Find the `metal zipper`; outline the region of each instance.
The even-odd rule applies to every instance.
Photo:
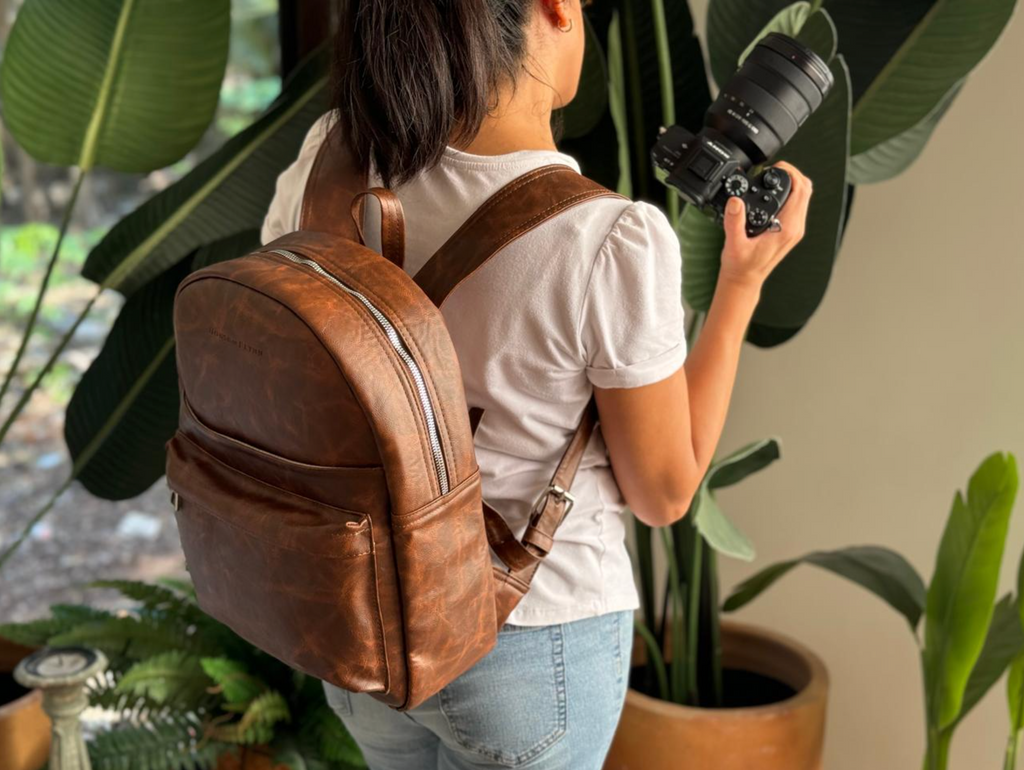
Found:
[[[424,377],[418,365],[393,325],[388,319],[366,296],[345,284],[315,261],[282,249],[275,249],[268,252],[282,256],[295,263],[308,266],[321,275],[330,280],[361,303],[371,314],[383,330],[389,342],[405,365],[415,384],[422,411],[427,425],[432,454],[441,494],[447,494],[449,490],[449,481],[443,453],[440,435]]]

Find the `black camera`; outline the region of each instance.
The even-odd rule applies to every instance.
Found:
[[[668,173],[666,182],[678,190],[684,199],[695,206],[715,210],[720,222],[729,197],[742,197],[746,203],[748,235],[755,236],[772,227],[791,190],[791,179],[783,169],[770,167],[758,174],[750,174],[750,169],[764,163],[792,138],[799,128],[821,104],[834,84],[834,78],[827,64],[813,51],[791,37],[778,33],[770,33],[755,46],[738,71],[727,83],[706,113],[703,128],[695,135],[678,125],[663,129],[652,152],[653,163]]]

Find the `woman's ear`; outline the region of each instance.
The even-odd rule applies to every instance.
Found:
[[[567,0],[540,0],[551,22],[561,31],[566,32],[571,28],[573,21],[571,13],[570,4]]]

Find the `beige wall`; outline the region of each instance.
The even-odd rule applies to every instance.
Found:
[[[927,580],[952,495],[988,452],[1008,449],[1024,460],[1024,192],[1024,23],[1017,16],[989,58],[977,70],[915,166],[892,182],[859,188],[850,227],[823,305],[809,326],[791,342],[773,351],[746,350],[722,449],[730,449],[755,438],[775,434],[783,441],[783,460],[761,476],[721,495],[722,503],[758,545],[756,564],[724,564],[723,590],[771,561],[812,550],[862,543],[887,545],[906,555]],[[803,567],[738,616],[801,638],[826,659],[833,681],[826,768],[830,770],[917,770],[923,744],[920,673],[915,644],[903,620],[874,597],[815,568]],[[1005,686],[1001,682],[958,732],[951,767],[963,770],[999,769],[1006,733]],[[1003,565],[1003,587],[1010,589],[1024,543],[1024,497],[1022,493]],[[703,18],[706,1],[696,0],[693,12]]]

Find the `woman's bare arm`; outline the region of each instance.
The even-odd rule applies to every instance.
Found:
[[[635,388],[594,388],[602,429],[616,480],[630,509],[646,524],[662,527],[682,518],[712,460],[725,423],[735,382],[742,343],[765,279],[786,254],[802,239],[812,183],[790,164],[780,163],[793,177],[793,191],[780,216],[782,231],[749,238],[745,234],[745,210],[737,198],[738,211],[731,207],[726,212],[726,240],[716,291],[698,340],[688,354],[685,365],[665,380]]]

